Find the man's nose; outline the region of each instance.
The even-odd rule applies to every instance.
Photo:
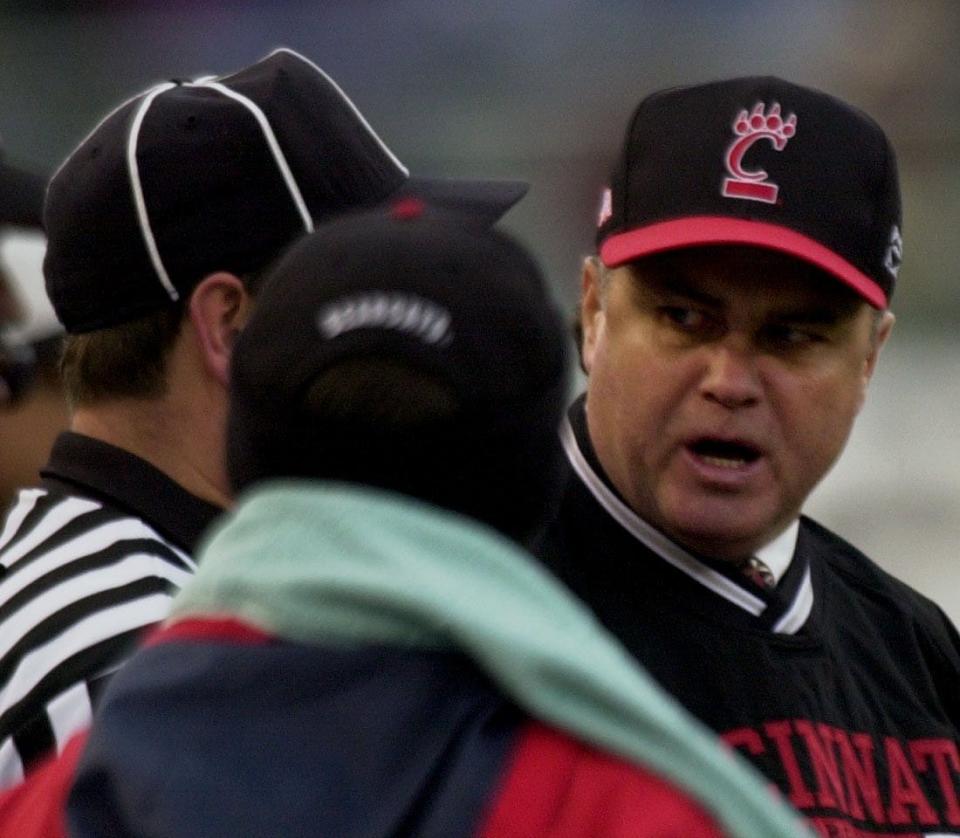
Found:
[[[728,336],[728,339],[719,341],[703,349],[707,353],[706,364],[701,383],[701,392],[704,397],[730,409],[746,407],[756,404],[761,397],[762,389],[756,357],[750,346]]]

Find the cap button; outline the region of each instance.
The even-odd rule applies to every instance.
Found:
[[[409,220],[417,218],[423,215],[426,205],[421,199],[414,197],[405,197],[396,201],[391,208],[391,214],[394,219],[399,220]]]

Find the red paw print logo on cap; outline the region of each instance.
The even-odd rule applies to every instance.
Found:
[[[751,111],[741,110],[733,122],[733,130],[737,137],[726,151],[725,164],[730,177],[723,180],[722,194],[727,197],[772,203],[776,202],[779,188],[777,184],[768,181],[768,174],[764,169],[750,170],[743,168],[743,158],[752,145],[762,139],[769,140],[777,151],[783,150],[790,138],[796,133],[797,117],[792,113],[785,120],[781,115],[781,109],[779,103],[773,103],[767,111],[764,103],[758,102]]]

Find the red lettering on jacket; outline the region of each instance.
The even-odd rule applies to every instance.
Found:
[[[835,756],[829,746],[830,740],[822,741],[811,722],[797,719],[794,723],[795,729],[805,742],[817,788],[817,800],[820,806],[827,808],[835,808],[844,813],[848,812],[844,794],[844,790]]]
[[[823,723],[801,719],[768,721],[758,728],[742,727],[723,733],[723,740],[777,776],[789,801],[797,808],[808,813],[818,832],[826,838],[857,838],[887,834],[876,830],[888,824],[898,829],[905,827],[960,826],[960,796],[956,781],[960,771],[960,745],[948,738],[927,738],[902,741],[894,737],[878,737],[865,732],[848,731]],[[914,833],[897,831],[897,838],[906,838]],[[779,759],[780,769],[773,767]]]
[[[729,731],[721,736],[724,742],[729,746],[735,748],[743,748],[750,754],[754,756],[762,755],[766,750],[761,737],[755,730],[745,727]]]
[[[889,819],[892,824],[908,824],[912,822],[911,814],[906,810],[910,807],[916,809],[916,818],[922,825],[930,825],[938,823],[938,817],[927,800],[901,746],[900,742],[892,737],[884,737],[884,744],[889,774]]]
[[[880,834],[871,830],[862,830],[847,821],[838,818],[814,817],[808,821],[821,838],[881,838]],[[922,834],[915,832],[899,832],[894,835],[890,833],[882,833],[892,838],[925,838]]]
[[[774,743],[777,749],[781,763],[787,775],[789,786],[788,795],[791,803],[797,808],[802,810],[813,806],[816,801],[805,783],[791,741],[791,723],[787,721],[764,723],[764,732]]]
[[[954,773],[960,772],[960,759],[956,743],[946,739],[923,739],[910,742],[910,749],[913,762],[918,772],[927,772],[928,758],[933,764],[934,770],[946,807],[947,822],[954,827],[960,825],[960,807],[951,774],[951,768]]]
[[[877,780],[873,741],[867,733],[856,733],[850,734],[840,729],[820,726],[822,731],[827,731],[839,753],[843,773],[846,783],[848,813],[855,819],[863,820],[865,816],[864,805],[869,812],[870,817],[876,824],[884,824],[886,820],[885,810]]]

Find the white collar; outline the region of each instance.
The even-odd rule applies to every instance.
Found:
[[[613,519],[649,549],[674,567],[728,601],[756,617],[761,617],[768,607],[766,602],[707,565],[642,519],[613,492],[593,469],[580,448],[569,419],[565,419],[560,430],[562,445],[574,471],[597,501]],[[812,610],[813,592],[809,568],[807,568],[802,581],[785,613],[771,627],[775,633],[794,634],[802,627]],[[771,570],[779,581],[791,563],[799,532],[799,521],[795,521],[771,542],[757,552],[757,557],[766,562],[772,561]]]
[[[754,552],[755,557],[760,560],[769,568],[778,584],[789,567],[795,551],[799,532],[799,519],[792,522],[784,531],[763,547]]]

